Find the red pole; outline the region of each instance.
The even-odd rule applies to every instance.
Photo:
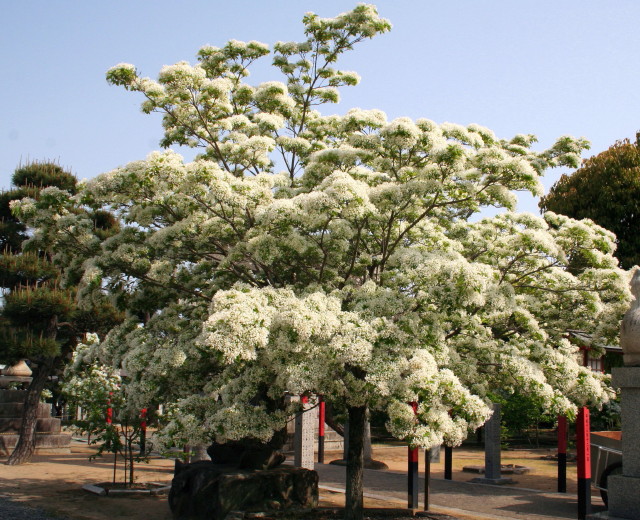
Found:
[[[418,486],[419,482],[418,475],[418,448],[411,448],[409,445],[408,450],[408,509],[418,509]],[[415,414],[417,414],[417,409],[418,405],[416,401],[410,403]]]
[[[106,419],[106,425],[112,425],[113,411],[111,405],[111,401],[110,398],[107,402]],[[117,450],[115,450],[114,453],[113,482],[116,483],[116,478],[117,456]],[[109,396],[111,397],[112,393],[110,391]]]
[[[108,407],[106,411],[106,423],[110,425],[111,424],[112,424],[113,411],[111,405],[111,400],[109,399],[107,403]],[[110,393],[110,397],[112,395],[111,391]]]
[[[590,438],[590,419],[588,407],[580,408],[577,420],[577,460],[578,492],[578,520],[585,520],[591,509],[591,497],[590,493],[591,475]]]
[[[141,423],[140,440],[140,450],[141,454],[144,454],[146,447],[147,420],[147,408],[143,408],[140,412]]]
[[[566,479],[567,457],[567,420],[566,416],[560,415],[558,417],[557,439],[558,445],[558,493],[566,493]]]
[[[325,424],[325,403],[323,397],[319,395],[319,410],[318,417],[319,415],[318,434],[318,463],[324,463]]]

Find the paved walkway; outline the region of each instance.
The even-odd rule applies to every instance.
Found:
[[[430,503],[433,511],[454,516],[463,516],[481,520],[504,520],[511,519],[544,520],[577,519],[577,496],[558,493],[549,493],[509,486],[496,486],[431,478]],[[365,470],[364,480],[365,496],[396,502],[403,507],[407,507],[407,474],[389,471]],[[314,469],[319,473],[320,488],[332,491],[343,491],[345,483],[345,467],[327,464],[316,464]],[[592,512],[604,511],[604,507],[600,499],[593,498]],[[419,506],[423,507],[424,478],[420,478],[420,488]]]

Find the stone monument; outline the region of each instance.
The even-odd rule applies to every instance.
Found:
[[[296,415],[295,422],[294,449],[294,466],[314,470],[314,465],[315,421],[315,415],[307,412],[311,407],[307,401],[303,398],[303,410]]]
[[[640,519],[640,445],[638,441],[640,437],[640,270],[636,270],[631,282],[631,291],[636,298],[622,320],[620,343],[623,350],[625,366],[614,368],[612,372],[612,386],[620,388],[621,394],[622,438],[622,474],[608,476],[608,496],[609,518],[632,519]]]
[[[501,441],[500,437],[501,431],[501,405],[498,403],[493,403],[493,413],[491,417],[484,426],[485,430],[485,472],[484,477],[474,478],[471,482],[497,485],[510,484],[514,483],[513,479],[501,477]]]

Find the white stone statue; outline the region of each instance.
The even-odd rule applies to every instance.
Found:
[[[635,298],[622,320],[620,338],[620,345],[623,350],[624,364],[627,366],[640,366],[640,269],[637,269],[634,274],[630,283],[631,291]]]

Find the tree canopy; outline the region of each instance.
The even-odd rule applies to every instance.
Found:
[[[51,261],[50,252],[39,248],[27,248],[23,251],[22,244],[28,237],[27,225],[11,213],[11,204],[29,195],[35,199],[39,198],[41,189],[54,186],[75,191],[76,178],[54,163],[44,161],[21,165],[15,171],[12,178],[12,189],[2,193],[1,205],[3,253],[0,257],[0,285],[4,293],[4,303],[0,311],[0,336],[3,362],[13,362],[24,358],[33,359],[35,363],[42,357],[58,355],[62,337],[57,338],[56,321],[66,321],[73,306],[73,294],[59,286],[59,272]]]
[[[47,378],[60,369],[79,337],[88,331],[106,333],[118,320],[119,314],[104,297],[95,298],[92,302],[86,301],[80,306],[76,303],[77,281],[68,276],[63,280],[62,266],[54,262],[53,241],[41,239],[36,230],[30,230],[22,219],[11,213],[11,208],[26,196],[29,201],[49,207],[55,202],[49,198],[49,193],[60,193],[69,198],[76,192],[77,178],[54,163],[45,161],[18,166],[12,178],[13,188],[0,196],[0,211],[3,217],[0,227],[0,240],[4,248],[0,257],[0,286],[3,291],[3,303],[0,309],[0,358],[5,364],[24,359],[28,360],[33,368],[34,376],[27,393],[18,444],[8,460],[8,464],[21,464],[29,459],[35,447],[34,437],[37,413],[40,396]],[[96,211],[83,217],[95,220]],[[68,206],[66,210],[76,213],[81,210]],[[97,227],[93,225],[91,231],[95,236]]]
[[[245,81],[250,63],[270,53],[265,43],[232,41],[221,48],[201,48],[196,66],[183,62],[163,68],[157,81],[140,76],[133,64],[119,64],[107,72],[108,81],[144,95],[143,111],[163,113],[165,147],[175,143],[202,148],[202,155],[188,164],[174,151],[157,152],[87,182],[76,196],[51,188],[46,203],[24,199],[14,210],[57,241],[58,261],[82,275],[82,297],[108,292],[130,316],[99,345],[100,360],[126,368],[131,393],[142,405],[157,399],[173,405],[163,435],[170,441],[255,438],[267,441],[294,410],[283,398],[288,394],[321,395],[350,414],[350,476],[361,470],[361,421],[365,408],[386,410],[389,432],[415,446],[456,445],[489,418],[488,391],[518,391],[537,396],[551,412],[574,415],[577,405],[604,403],[611,393],[603,376],[577,364],[575,347],[564,337],[567,329],[585,329],[604,342],[616,336],[620,318],[629,299],[626,276],[612,256],[614,235],[594,224],[550,213],[542,217],[508,212],[472,223],[468,219],[486,206],[514,208],[514,189],[541,193],[540,177],[550,166],[577,165],[586,141],[563,136],[549,150],[535,151],[533,134],[500,139],[485,127],[400,118],[389,121],[381,110],[350,109],[343,115],[323,115],[317,108],[338,99],[337,87],[356,84],[358,75],[333,68],[339,56],[357,43],[391,28],[372,6],[362,5],[333,19],[305,15],[305,42],[278,42],[273,49],[273,65],[285,78],[252,86]],[[112,212],[123,224],[116,234],[101,242],[92,234],[89,215],[68,210],[79,204]],[[357,518],[363,490],[354,483],[346,495]],[[93,252],[79,262],[77,251]]]
[[[570,175],[564,174],[552,187],[548,195],[542,197],[539,206],[544,211],[552,211],[578,219],[591,219],[597,224],[615,233],[617,240],[617,248],[615,255],[623,268],[627,269],[640,264],[640,237],[637,232],[640,226],[640,132],[633,143],[626,139],[617,142],[605,151],[588,159],[580,168]]]

